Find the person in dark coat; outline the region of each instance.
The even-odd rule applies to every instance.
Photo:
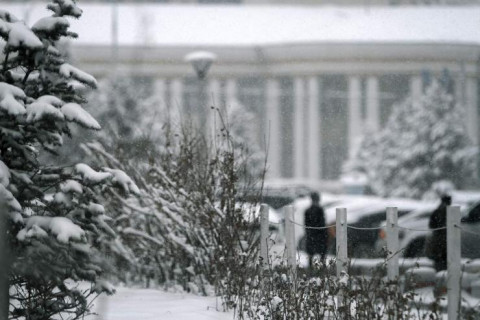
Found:
[[[312,205],[305,211],[306,241],[306,251],[309,257],[309,266],[312,267],[313,256],[317,254],[321,256],[323,262],[326,254],[328,237],[327,229],[312,229],[308,227],[313,227],[317,228],[321,227],[325,227],[325,217],[323,208],[320,205],[320,195],[316,192],[311,193]]]
[[[434,261],[434,266],[437,272],[443,270],[447,270],[447,232],[445,228],[441,230],[436,230],[432,231],[432,235],[431,242],[429,248],[430,252],[430,256]],[[435,209],[430,217],[429,224],[429,228],[434,229],[446,227],[447,211],[447,206],[451,206],[451,197],[448,195],[443,195],[441,198],[441,202],[439,206]]]

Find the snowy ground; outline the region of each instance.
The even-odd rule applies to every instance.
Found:
[[[205,320],[209,319],[218,320],[229,320],[233,319],[233,313],[227,313],[216,310],[221,310],[220,301],[213,297],[204,297],[180,293],[170,293],[159,290],[151,289],[136,289],[120,287],[115,295],[111,296],[102,296],[95,301],[95,306],[94,311],[99,315],[95,316],[90,316],[85,319],[90,320],[156,320],[160,319],[165,320]]]
[[[155,320],[159,319],[172,320],[230,320],[234,319],[233,312],[222,312],[220,306],[216,307],[220,302],[214,297],[202,297],[189,294],[171,293],[153,289],[138,289],[121,287],[117,289],[117,294],[108,297],[104,296],[96,301],[94,311],[99,315],[86,317],[86,320]],[[433,296],[431,288],[425,288],[417,292],[424,302],[431,302]]]

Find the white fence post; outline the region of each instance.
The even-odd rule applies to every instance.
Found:
[[[262,204],[260,208],[260,251],[261,263],[264,269],[268,267],[268,252],[269,230],[269,212],[268,205]]]
[[[460,304],[461,274],[461,236],[460,223],[461,215],[459,206],[447,206],[447,254],[448,278],[447,282],[448,296],[448,320],[455,320],[459,319]]]
[[[347,271],[348,258],[347,247],[347,219],[346,217],[347,213],[346,208],[336,208],[336,252],[337,258],[336,263],[337,277],[339,277],[342,271]]]
[[[340,286],[348,284],[344,282],[346,280],[347,274],[348,255],[347,248],[347,222],[346,215],[347,213],[346,208],[336,208],[336,262],[337,280]],[[341,286],[337,296],[337,307],[339,308],[346,304],[343,289]],[[344,319],[344,315],[340,313],[340,319]],[[342,272],[345,273],[342,278]]]
[[[290,205],[285,207],[285,226],[286,242],[285,247],[286,245],[287,263],[288,267],[295,272],[296,266],[296,257],[295,234],[295,230],[293,222],[294,220],[294,213],[293,206]]]
[[[396,207],[388,207],[386,213],[387,218],[386,225],[387,249],[388,253],[387,258],[387,274],[388,280],[393,281],[397,279],[399,275],[399,265],[398,263],[399,259],[398,255],[399,245],[398,228],[397,224],[398,218],[398,211]]]

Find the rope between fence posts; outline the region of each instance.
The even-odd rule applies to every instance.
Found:
[[[429,229],[421,229],[409,228],[398,225],[397,227],[400,229],[408,230],[413,231],[419,231],[425,232],[441,230],[446,230],[447,228],[448,227],[444,227]]]
[[[305,227],[303,228],[310,229],[321,230],[331,228],[337,226],[335,225],[331,225],[323,227],[312,227],[301,224],[291,220],[292,219],[289,219],[287,220],[294,224],[300,226]]]
[[[457,225],[454,225],[455,227],[460,229],[463,232],[477,236],[479,236],[480,238],[480,234],[478,233],[467,230]]]
[[[279,225],[283,225],[283,222],[275,222],[269,221],[269,224]]]
[[[347,224],[347,228],[358,230],[379,230],[384,228],[382,227],[356,227],[348,225]]]

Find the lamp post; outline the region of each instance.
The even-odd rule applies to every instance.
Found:
[[[214,53],[206,51],[196,51],[190,53],[185,56],[185,61],[191,63],[199,81],[198,104],[203,105],[207,100],[207,82],[206,77],[209,70],[214,61],[218,58]],[[199,124],[201,126],[205,124],[207,119],[207,109],[203,110],[200,110],[198,118]],[[208,125],[206,125],[205,132],[208,133]]]

